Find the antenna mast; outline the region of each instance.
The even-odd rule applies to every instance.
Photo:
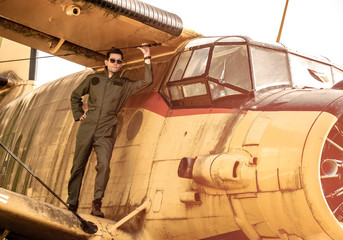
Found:
[[[283,14],[282,20],[280,26],[279,31],[276,42],[280,42],[280,40],[282,32],[283,27],[286,14],[288,6],[288,4],[289,0],[286,0],[286,2]]]

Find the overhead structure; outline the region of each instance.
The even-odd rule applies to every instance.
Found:
[[[172,52],[186,40],[199,36],[197,33],[183,29],[182,20],[176,15],[137,0],[88,0],[82,1],[60,0],[55,1],[39,0],[26,1],[22,0],[5,0],[0,2],[0,32],[1,36],[34,48],[66,59],[88,67],[102,66],[106,51],[112,47],[125,48],[151,42],[151,38],[156,42],[162,43],[161,47],[152,49],[153,56],[162,55]],[[139,60],[142,55],[139,51],[124,49],[125,62]]]

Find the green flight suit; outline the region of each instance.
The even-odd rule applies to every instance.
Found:
[[[82,106],[83,104],[81,96],[89,94],[88,103],[88,110],[86,119],[81,122],[76,139],[76,144],[71,175],[68,185],[68,204],[77,205],[83,176],[88,159],[93,147],[97,156],[96,175],[94,190],[94,199],[102,199],[109,177],[110,170],[109,165],[116,137],[116,132],[117,114],[130,96],[138,92],[152,83],[152,75],[151,64],[145,64],[144,80],[132,81],[126,78],[120,77],[118,72],[109,79],[107,71],[99,73],[91,74],[71,93],[71,107],[75,121],[78,121],[84,113]]]

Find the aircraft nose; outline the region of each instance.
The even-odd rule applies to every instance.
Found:
[[[322,190],[326,201],[333,214],[334,214],[338,221],[343,221],[343,183],[342,179],[343,175],[343,131],[342,133],[343,125],[343,118],[340,118],[331,129],[328,135],[325,140],[321,157],[320,168],[320,178]]]

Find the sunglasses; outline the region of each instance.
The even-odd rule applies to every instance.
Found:
[[[123,60],[119,59],[111,59],[113,58],[109,59],[111,63],[113,63],[117,62],[118,64],[122,64],[123,62]]]

